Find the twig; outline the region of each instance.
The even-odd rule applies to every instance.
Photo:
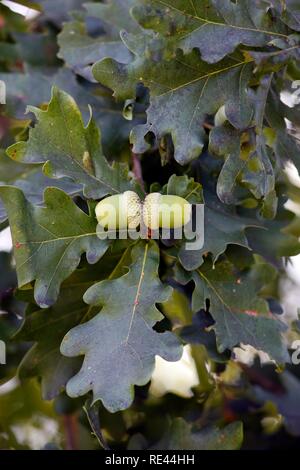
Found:
[[[99,443],[104,450],[110,450],[110,448],[107,443],[104,437],[103,436],[100,425],[99,414],[99,403],[92,404],[92,399],[88,398],[83,408],[87,416],[88,420],[93,432]]]
[[[214,126],[210,124],[205,122],[204,124],[203,122],[203,128],[208,130],[212,130],[214,127]]]
[[[78,448],[78,427],[77,416],[73,414],[74,415],[64,415],[63,419],[65,432],[66,440],[66,450],[77,450]]]
[[[139,155],[133,152],[132,151],[133,167],[133,172],[143,191],[146,195],[144,180],[143,181],[141,162],[139,156]]]

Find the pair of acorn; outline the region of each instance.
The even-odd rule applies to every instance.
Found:
[[[98,203],[95,210],[98,223],[105,228],[122,230],[125,229],[135,229],[143,223],[148,229],[155,230],[160,228],[171,229],[175,229],[184,226],[190,221],[192,213],[192,206],[188,201],[181,197],[174,195],[163,195],[159,193],[149,193],[143,202],[134,191],[127,191],[123,193],[107,197]]]

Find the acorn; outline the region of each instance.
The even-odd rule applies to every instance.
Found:
[[[142,208],[142,204],[138,195],[132,191],[127,191],[123,193],[111,196],[105,198],[98,203],[95,210],[98,223],[105,228],[110,230],[115,229],[121,230],[124,229],[136,229],[140,223]]]
[[[163,195],[159,193],[150,193],[145,199],[142,214],[144,223],[149,229],[155,230],[159,228],[172,229],[180,228],[185,225],[190,221],[192,213],[192,206],[188,201],[181,197],[173,195]]]

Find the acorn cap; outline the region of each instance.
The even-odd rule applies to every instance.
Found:
[[[143,212],[142,210],[143,221],[145,225],[145,226],[150,228],[153,230],[155,230],[159,228],[159,206],[161,195],[160,193],[151,193],[146,196],[143,206]]]
[[[153,230],[160,228],[170,229],[179,228],[185,225],[190,221],[192,212],[192,207],[190,203],[182,197],[175,195],[163,195],[159,193],[151,193],[146,198],[143,207],[143,221],[145,225]]]
[[[139,197],[134,191],[126,191],[125,193],[110,196],[103,199],[97,205],[95,211],[97,219],[100,225],[112,229],[125,229],[129,228],[131,229],[135,228],[140,224],[141,216],[141,202]]]
[[[124,212],[127,211],[127,218],[128,228],[133,229],[140,225],[142,208],[142,204],[138,195],[133,191],[127,191],[123,193],[122,204]]]

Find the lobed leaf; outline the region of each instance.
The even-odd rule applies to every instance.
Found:
[[[235,422],[228,425],[222,429],[218,429],[217,427],[208,427],[198,430],[193,428],[192,424],[187,423],[183,418],[175,418],[169,425],[168,429],[162,439],[153,449],[178,450],[236,450],[241,447],[243,439],[243,427],[241,422]]]
[[[171,288],[162,285],[158,276],[159,250],[154,242],[139,242],[132,252],[132,261],[128,273],[116,279],[103,281],[93,286],[86,292],[84,299],[89,305],[96,306],[100,309],[98,315],[88,322],[73,329],[65,336],[61,346],[62,353],[69,357],[84,355],[83,365],[79,373],[67,383],[67,393],[72,397],[81,396],[93,390],[94,402],[100,400],[111,413],[129,407],[133,399],[133,385],[145,385],[150,379],[154,366],[156,354],[167,360],[176,361],[181,357],[182,349],[177,339],[171,332],[157,333],[153,328],[163,317],[156,307],[155,303],[162,303],[167,300],[171,292]]]
[[[215,322],[213,328],[216,334],[218,349],[221,353],[227,349],[231,349],[241,344],[252,345],[255,349],[264,351],[273,359],[281,365],[289,361],[289,355],[281,334],[286,330],[285,325],[279,321],[269,312],[269,308],[265,300],[257,296],[256,286],[251,281],[249,277],[244,278],[236,276],[229,262],[219,262],[214,269],[208,261],[192,275],[196,286],[193,295],[193,310],[196,311],[205,307],[205,301],[209,298],[210,306],[210,312]]]
[[[54,181],[44,175],[40,165],[31,165],[14,162],[10,159],[0,149],[0,186],[13,185],[23,191],[28,201],[34,204],[39,205],[43,203],[43,194],[45,189],[50,186],[54,186],[65,191],[68,195],[75,196],[81,192],[81,187],[66,178]],[[0,224],[6,221],[7,217],[5,209],[1,201],[0,202]]]
[[[239,129],[244,129],[249,125],[253,112],[252,107],[247,95],[247,88],[249,80],[253,73],[251,62],[242,57],[229,58],[215,65],[210,65],[200,60],[197,52],[193,50],[191,54],[184,56],[180,53],[172,60],[156,60],[145,55],[137,55],[135,61],[126,65],[118,63],[111,59],[105,59],[95,64],[93,71],[95,78],[103,84],[113,89],[115,98],[124,100],[135,97],[137,84],[142,83],[150,89],[150,105],[147,111],[147,124],[134,128],[131,138],[136,153],[143,153],[150,147],[144,138],[150,131],[160,140],[163,136],[171,134],[174,145],[174,158],[181,164],[185,164],[200,155],[206,140],[206,134],[203,126],[207,115],[214,115],[221,106],[225,105],[226,114],[232,125]]]
[[[238,215],[234,209],[223,204],[209,191],[204,191],[204,198],[205,205],[204,212],[204,245],[202,249],[198,250],[187,250],[183,244],[181,247],[178,256],[182,265],[186,270],[191,271],[202,265],[203,261],[203,257],[209,253],[213,255],[214,263],[226,249],[229,244],[239,245],[247,248],[249,246],[245,231],[247,227],[254,227],[259,228],[258,223],[253,220]]]
[[[45,207],[33,206],[26,200],[22,191],[14,187],[6,186],[0,188],[0,194],[8,214],[13,240],[19,286],[23,286],[35,280],[34,290],[36,303],[40,306],[45,308],[55,303],[58,297],[60,285],[78,266],[82,254],[86,253],[87,261],[92,264],[98,261],[107,249],[109,241],[100,241],[96,234],[97,221],[94,215],[88,215],[78,208],[69,196],[57,188],[47,188],[44,194],[44,201]]]
[[[124,168],[117,165],[111,167],[103,155],[100,140],[100,135],[92,117],[85,128],[80,111],[71,96],[55,87],[52,88],[52,97],[47,109],[43,111],[37,108],[29,107],[28,110],[34,113],[39,122],[30,130],[28,142],[19,142],[11,146],[7,151],[8,155],[13,159],[19,162],[30,163],[45,163],[43,170],[46,176],[53,178],[69,177],[75,182],[82,185],[85,196],[96,199],[109,194],[119,193],[131,187]]]
[[[111,156],[115,156],[116,152],[128,142],[128,135],[132,127],[135,123],[143,122],[144,116],[143,112],[134,113],[134,121],[128,121],[123,118],[123,109],[108,93],[94,94],[76,80],[76,77],[72,71],[64,67],[57,70],[52,74],[47,73],[38,67],[24,73],[0,73],[0,79],[6,83],[7,104],[5,108],[5,113],[8,117],[22,120],[27,118],[25,111],[27,104],[30,103],[35,106],[45,106],[51,98],[51,87],[54,85],[63,90],[72,96],[76,102],[81,112],[85,122],[89,121],[91,112],[90,107],[92,107],[94,119],[101,130],[101,138],[105,155]]]
[[[238,0],[234,2],[230,0],[192,0],[188,2],[184,0],[141,0],[140,5],[133,8],[133,15],[143,27],[152,29],[167,37],[168,42],[173,42],[174,46],[182,49],[185,53],[189,52],[194,48],[199,48],[203,60],[209,63],[215,63],[229,55],[241,44],[246,46],[257,47],[266,46],[274,38],[287,38],[287,32],[278,17],[273,18],[263,2],[250,0]]]
[[[86,304],[83,300],[83,296],[86,290],[97,281],[104,279],[113,273],[116,266],[120,260],[120,254],[113,251],[113,244],[98,263],[92,266],[83,263],[63,284],[56,303],[48,309],[38,309],[34,302],[32,290],[19,290],[17,295],[19,299],[29,303],[22,326],[13,339],[17,341],[34,342],[32,348],[27,352],[18,368],[18,375],[21,380],[36,377],[41,378],[42,395],[45,400],[51,400],[64,390],[67,382],[81,368],[81,358],[67,358],[61,355],[60,346],[62,339],[69,330],[79,324],[91,318],[97,313],[97,309]]]

